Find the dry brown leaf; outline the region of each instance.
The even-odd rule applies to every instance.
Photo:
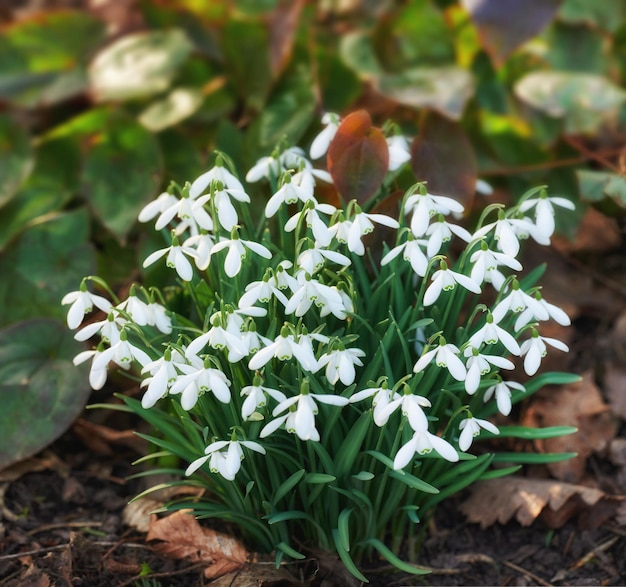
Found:
[[[153,521],[156,520],[156,514],[152,513],[163,506],[163,502],[159,500],[143,497],[143,498],[132,501],[125,506],[122,513],[122,521],[127,525],[141,532],[148,532]]]
[[[583,477],[587,458],[594,452],[604,451],[617,432],[618,424],[593,381],[591,373],[584,373],[580,382],[552,389],[535,397],[523,416],[522,425],[532,427],[565,426],[573,426],[579,429],[577,433],[560,437],[535,441],[535,448],[540,452],[574,452],[578,454],[576,458],[546,465],[552,475],[558,479],[569,482],[577,482]]]
[[[304,0],[291,0],[288,2],[279,2],[268,18],[269,33],[270,39],[270,65],[273,77],[277,78],[285,68],[289,61],[293,50],[293,46],[301,12],[305,4]]]
[[[288,585],[300,585],[301,583],[283,567],[276,569],[274,563],[253,563],[240,571],[233,572],[223,576],[211,582],[211,587],[269,587],[278,586],[285,587]]]
[[[582,510],[597,503],[606,494],[599,490],[582,486],[545,479],[528,479],[516,477],[508,477],[481,482],[473,487],[470,497],[459,507],[471,523],[478,523],[485,528],[497,522],[503,525],[514,517],[522,526],[529,526],[544,510],[548,518],[545,522],[561,525],[570,517]],[[555,516],[553,515],[563,509],[563,515]]]
[[[73,425],[73,431],[90,450],[95,453],[106,456],[114,454],[115,450],[110,445],[121,445],[126,446],[134,450],[140,454],[146,454],[146,441],[138,437],[133,430],[118,430],[92,422],[84,418],[80,418]]]
[[[612,410],[621,420],[626,420],[626,366],[619,366],[611,364],[606,364],[603,380],[603,387]]]
[[[230,536],[216,532],[208,528],[202,528],[198,522],[188,510],[180,510],[164,518],[154,520],[151,524],[146,539],[163,541],[153,546],[156,552],[165,556],[176,559],[186,558],[193,563],[205,563],[207,567],[204,572],[206,579],[212,579],[243,568],[248,561],[249,553],[239,541]]]

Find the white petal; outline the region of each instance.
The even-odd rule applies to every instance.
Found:
[[[399,449],[394,459],[393,466],[394,470],[400,470],[410,463],[416,451],[416,444],[414,439],[411,439],[404,445]]]

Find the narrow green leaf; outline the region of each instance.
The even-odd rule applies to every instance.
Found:
[[[279,542],[276,546],[277,549],[294,559],[301,560],[307,557],[304,554],[300,553],[284,542]]]
[[[338,534],[338,538],[342,546],[346,551],[350,552],[350,544],[349,521],[350,516],[354,510],[354,508],[343,509],[338,518],[338,526],[337,530]]]
[[[577,453],[573,452],[567,452],[565,453],[544,453],[540,454],[532,453],[495,453],[493,460],[494,463],[499,462],[523,464],[543,464],[559,462],[577,457]]]
[[[375,478],[375,476],[373,473],[366,471],[360,471],[357,475],[352,475],[352,479],[353,478],[360,481],[367,481],[371,480]]]
[[[333,482],[337,479],[335,476],[327,474],[321,473],[309,473],[304,477],[304,482],[310,484],[325,484]]]
[[[407,563],[396,556],[386,545],[376,538],[371,538],[366,541],[366,543],[372,546],[389,562],[398,569],[408,573],[418,575],[427,574],[431,572],[430,570]]]
[[[307,520],[311,521],[311,516],[304,512],[293,510],[281,512],[267,516],[267,521],[270,525],[290,520]]]
[[[412,488],[422,491],[426,493],[435,494],[439,494],[439,489],[429,484],[415,476],[404,471],[391,470],[388,474],[391,478],[395,479],[407,485]]]
[[[520,465],[513,466],[499,469],[494,469],[486,472],[481,475],[479,479],[482,480],[494,479],[503,477],[514,474],[523,467]]]
[[[300,469],[288,477],[277,489],[274,494],[272,501],[272,505],[274,506],[297,485],[304,476],[305,474],[305,469]]]
[[[531,428],[523,426],[503,426],[499,428],[500,432],[499,437],[507,437],[520,438],[532,440],[552,438],[576,433],[578,429],[570,426],[557,426],[541,428]],[[487,438],[497,436],[485,430],[481,432],[481,436]]]
[[[345,566],[351,574],[364,583],[369,583],[368,579],[360,572],[349,553],[343,546],[337,529],[333,529],[332,533],[338,555]]]
[[[334,461],[334,469],[338,477],[342,477],[348,474],[353,466],[371,422],[371,416],[368,412],[364,412],[352,427],[346,436],[336,454]]]

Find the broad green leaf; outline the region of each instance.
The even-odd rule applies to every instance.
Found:
[[[191,116],[201,107],[204,100],[204,96],[200,90],[196,88],[177,88],[173,90],[162,99],[150,105],[140,114],[138,119],[141,124],[149,130],[154,132],[158,132],[175,125]]]
[[[179,185],[183,185],[185,181],[192,181],[204,171],[204,165],[200,151],[182,130],[170,128],[159,134],[158,139],[161,151],[163,155],[165,171],[163,176],[168,179],[176,181]]]
[[[461,4],[465,7],[478,30],[479,37],[484,48],[488,52],[495,64],[501,66],[512,52],[525,42],[536,35],[549,24],[554,17],[559,7],[561,0],[462,0]]]
[[[476,190],[477,170],[476,157],[470,141],[461,125],[433,112],[426,112],[421,119],[419,136],[414,139],[411,149],[411,166],[416,178],[427,181],[428,189],[431,193],[450,196],[462,202],[466,209],[470,208]]]
[[[34,454],[47,446],[64,432],[83,409],[90,392],[86,370],[72,365],[72,358],[82,350],[83,346],[74,340],[71,332],[61,322],[51,319],[35,319],[17,323],[0,331],[0,395],[2,402],[0,413],[0,429],[2,433],[2,442],[0,446],[0,469]]]
[[[7,115],[0,115],[0,207],[6,204],[16,193],[31,171],[34,163],[29,136],[24,129]]]
[[[60,303],[62,298],[67,292],[76,290],[84,276],[93,273],[95,263],[93,247],[88,241],[89,229],[89,220],[85,209],[79,209],[68,213],[64,213],[26,229],[0,256],[0,326],[31,317],[42,316],[65,318],[67,308],[63,308]]]
[[[46,12],[17,22],[4,31],[0,43],[0,96],[21,106],[30,107],[53,104],[85,90],[87,85],[85,63],[105,38],[105,24],[84,11],[59,10]]]
[[[175,29],[167,30],[138,32],[124,36],[98,53],[90,65],[89,74],[92,91],[98,101],[136,99],[162,92],[169,87],[179,68],[189,55],[193,46],[183,31]]]
[[[161,184],[162,160],[159,145],[155,137],[138,123],[121,113],[111,115],[106,121],[104,125],[88,144],[84,157],[81,179],[82,190],[99,220],[122,242],[135,222],[139,212],[145,204],[156,196]]]
[[[626,4],[618,0],[564,0],[560,8],[558,15],[559,19],[566,22],[576,24],[583,24],[602,29],[612,33],[616,31],[623,25],[626,14]]]
[[[568,26],[560,24],[554,24],[549,30],[547,37],[547,53],[546,58],[554,70],[562,71],[583,72],[598,74],[607,74],[610,67],[610,62],[607,58],[605,49],[606,45],[605,40],[601,34],[583,25],[577,26]]]
[[[564,119],[567,133],[582,133],[594,131],[604,122],[617,114],[619,108],[626,98],[626,92],[604,77],[592,74],[545,71],[531,72],[517,82],[514,89],[517,96],[525,102],[550,116]]]
[[[381,130],[372,126],[369,114],[363,109],[345,116],[328,148],[328,169],[339,192],[346,201],[356,199],[361,205],[375,194],[380,187],[387,172],[389,155],[388,147]]]
[[[600,171],[582,170],[577,170],[576,174],[579,186],[579,191],[581,199],[590,202],[599,203],[608,198],[612,200],[620,207],[626,208],[626,178],[620,175],[613,173]]]
[[[356,31],[340,36],[339,54],[346,66],[363,78],[369,78],[381,76],[383,72],[382,67],[374,50],[371,37],[368,33],[361,31]]]
[[[417,108],[431,108],[456,121],[461,118],[467,102],[474,92],[472,76],[467,70],[456,66],[451,65],[436,67],[422,67],[409,69],[397,74],[386,74],[376,78],[374,82],[379,92],[398,103]]]
[[[58,211],[73,197],[77,182],[79,152],[77,142],[64,139],[42,142],[35,151],[36,161],[34,169],[24,184],[11,201],[3,207],[0,216],[0,251],[29,224],[46,214]]]

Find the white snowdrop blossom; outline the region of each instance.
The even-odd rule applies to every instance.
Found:
[[[428,229],[430,218],[436,214],[440,214],[447,215],[451,213],[461,214],[465,211],[462,204],[452,198],[430,194],[421,186],[420,191],[408,197],[405,203],[404,209],[404,213],[408,215],[412,212],[412,217],[410,223],[410,227],[413,234],[416,238],[424,236]]]
[[[486,430],[496,435],[499,435],[499,429],[493,424],[487,420],[471,417],[461,420],[459,427],[461,431],[459,438],[459,448],[464,452],[469,449],[474,439],[479,436],[481,428]]]
[[[378,417],[381,424],[376,423],[380,426],[384,426],[393,412],[400,406],[402,414],[408,419],[410,427],[415,431],[426,430],[428,427],[428,421],[422,407],[431,407],[431,402],[425,397],[407,391],[407,392],[389,401],[385,407],[381,408]]]
[[[205,448],[205,456],[199,458],[193,461],[187,468],[185,472],[185,476],[190,476],[204,465],[209,460],[209,468],[212,473],[218,473],[228,480],[233,481],[240,469],[244,456],[242,448],[243,447],[261,454],[266,454],[265,450],[258,442],[234,439],[230,441],[215,441]]]
[[[350,348],[346,349],[336,349],[323,354],[319,360],[319,368],[326,366],[325,374],[328,381],[334,386],[339,379],[345,386],[351,385],[354,381],[356,377],[356,373],[355,366],[363,366],[361,358],[367,356],[363,350],[356,348]]]
[[[245,193],[244,187],[238,179],[222,165],[219,155],[216,164],[212,169],[201,175],[193,181],[189,189],[189,198],[195,199],[206,191],[210,187],[213,182],[221,184],[226,189]]]
[[[247,182],[254,183],[263,178],[278,177],[282,171],[280,162],[278,158],[272,155],[260,158],[255,164],[247,173],[245,178]]]
[[[146,268],[154,263],[163,256],[167,255],[166,260],[166,265],[171,268],[175,269],[180,278],[184,281],[191,281],[193,274],[193,268],[187,256],[195,259],[197,255],[196,251],[190,247],[183,245],[179,245],[177,236],[172,235],[172,242],[171,246],[156,251],[150,254],[143,262],[143,267]]]
[[[110,345],[118,342],[120,338],[120,334],[125,325],[128,324],[128,320],[114,311],[110,311],[105,320],[89,323],[80,330],[76,332],[74,336],[75,340],[82,342],[88,340],[97,334],[103,342]]]
[[[181,394],[181,407],[189,412],[196,404],[200,396],[210,391],[219,401],[225,404],[229,402],[231,398],[230,387],[231,383],[223,372],[218,369],[209,367],[208,359],[204,361],[192,361],[192,364],[178,364],[177,367],[183,374],[178,376],[177,380],[171,385],[170,390],[171,395]]]
[[[285,314],[294,314],[299,317],[304,316],[313,305],[321,309],[320,315],[327,315],[331,313],[340,319],[345,319],[347,314],[343,299],[336,288],[333,288],[313,278],[305,271],[300,271],[296,277],[299,286],[294,291],[292,296],[285,307]]]
[[[242,261],[246,258],[248,249],[266,259],[270,259],[272,255],[269,249],[259,243],[253,241],[235,238],[224,239],[214,245],[211,251],[211,255],[224,249],[228,249],[224,264],[224,270],[228,277],[235,277],[240,271],[242,266]]]
[[[425,429],[415,431],[412,438],[398,450],[393,462],[393,469],[400,470],[410,463],[416,453],[420,455],[429,454],[433,450],[445,459],[451,462],[456,462],[460,459],[457,452],[451,444],[442,438],[429,432]]]
[[[315,426],[315,417],[318,412],[316,401],[330,405],[341,407],[349,403],[348,398],[329,394],[315,394],[307,391],[287,399],[277,405],[271,414],[275,419],[269,422],[260,432],[260,437],[264,438],[274,432],[284,424],[287,432],[294,433],[302,440],[320,441],[319,433]],[[278,416],[287,410],[288,414]]]
[[[473,264],[470,276],[476,283],[481,284],[484,282],[492,283],[495,289],[500,291],[504,283],[506,278],[498,269],[499,266],[505,266],[516,271],[522,271],[522,265],[513,257],[504,253],[489,250],[487,244],[481,240],[481,248],[473,253],[470,258],[470,262]]]
[[[477,348],[471,346],[467,346],[463,353],[466,358],[466,363],[467,375],[465,381],[465,388],[468,394],[473,395],[478,388],[482,377],[490,372],[492,364],[501,369],[513,370],[515,366],[511,361],[498,355],[489,355],[480,353]]]
[[[130,369],[133,361],[137,361],[140,365],[144,366],[152,361],[149,355],[143,350],[128,341],[126,331],[122,329],[119,340],[106,349],[99,353],[94,359],[94,369],[98,369],[107,366],[109,362],[113,362],[118,366],[126,370]]]
[[[523,342],[521,346],[521,355],[524,356],[524,370],[530,377],[538,371],[542,358],[547,355],[546,343],[555,348],[564,352],[569,352],[568,346],[563,342],[553,338],[540,336],[537,331],[533,327],[531,337]]]
[[[268,201],[265,207],[265,217],[270,218],[276,214],[281,205],[288,204],[294,204],[299,201],[305,204],[312,199],[315,203],[312,186],[308,186],[304,187],[293,181],[290,175],[285,175],[284,183]]]
[[[142,407],[148,409],[154,406],[158,400],[166,396],[169,388],[175,382],[178,377],[180,372],[176,368],[177,364],[185,364],[185,358],[178,350],[167,348],[163,356],[145,365],[142,369],[141,374],[149,373],[150,376],[142,380],[140,387],[148,387],[142,398]]]
[[[258,302],[265,303],[269,302],[273,295],[286,307],[288,300],[284,293],[279,289],[277,277],[272,270],[264,276],[263,280],[252,282],[247,285],[243,294],[238,303],[239,307],[247,307],[252,306]]]
[[[410,145],[406,137],[399,135],[396,135],[386,138],[386,140],[389,152],[389,156],[388,171],[394,171],[398,169],[405,163],[411,159]]]
[[[147,320],[147,324],[156,327],[161,333],[168,334],[172,333],[172,320],[166,308],[162,305],[156,302],[151,302],[146,306]]]
[[[67,316],[67,324],[70,329],[75,329],[80,326],[86,314],[90,313],[93,309],[94,305],[104,312],[108,312],[112,306],[111,302],[103,297],[92,293],[87,290],[86,285],[81,285],[81,289],[67,294],[62,298],[61,305],[71,304]]]
[[[337,264],[343,267],[350,265],[351,261],[348,257],[338,252],[323,248],[314,245],[303,251],[298,257],[296,261],[296,265],[310,275],[313,275],[324,267],[327,260]]]
[[[535,294],[535,298],[538,303],[545,311],[548,315],[548,319],[554,319],[559,325],[567,326],[571,324],[571,321],[569,317],[562,309],[555,305],[548,303],[541,295],[538,291]],[[531,322],[535,320],[543,320],[533,312],[534,305],[533,307],[528,307],[520,313],[514,325],[515,331],[518,331]]]
[[[401,398],[400,394],[387,387],[386,382],[380,387],[367,388],[353,394],[349,399],[351,403],[355,403],[367,398],[372,397],[373,417],[375,424],[380,427],[384,426],[387,422],[390,414],[387,414],[385,408],[393,401]]]
[[[83,351],[73,358],[73,364],[77,366],[91,359],[92,361],[88,378],[90,386],[95,390],[99,390],[103,388],[107,379],[107,364],[103,365],[101,361],[96,361],[100,355],[102,351],[95,349]]]
[[[509,256],[516,257],[520,249],[519,239],[529,234],[533,234],[535,228],[533,224],[525,219],[506,218],[500,210],[499,217],[497,221],[486,225],[474,233],[473,239],[479,239],[484,237],[492,231],[494,232],[494,238],[500,250]]]
[[[570,210],[574,210],[575,206],[573,202],[563,197],[548,197],[545,190],[541,190],[539,197],[526,199],[520,205],[520,210],[523,214],[535,207],[535,215],[536,231],[545,239],[550,239],[555,229],[555,222],[554,218],[555,214],[554,205]]]
[[[213,197],[213,203],[217,212],[218,220],[221,226],[227,231],[231,231],[239,222],[237,212],[231,201],[231,198],[239,202],[250,203],[250,198],[243,190],[229,189],[215,190]]]
[[[485,403],[489,401],[494,394],[498,410],[502,415],[506,416],[510,414],[512,406],[511,399],[511,390],[525,392],[525,389],[523,385],[519,383],[510,381],[502,381],[500,378],[500,381],[487,389],[483,397]]]
[[[148,304],[139,298],[136,294],[135,288],[132,286],[128,298],[117,305],[116,309],[129,315],[132,321],[137,325],[144,326],[148,324],[149,314]]]
[[[423,302],[425,306],[433,305],[439,297],[442,291],[450,291],[454,289],[457,284],[474,293],[480,294],[481,290],[479,285],[469,277],[460,273],[450,270],[443,260],[440,264],[440,269],[434,272],[431,278],[432,281],[424,294]]]
[[[357,206],[357,210],[348,228],[347,239],[348,250],[356,254],[362,256],[366,253],[361,238],[374,230],[374,222],[382,225],[397,229],[399,225],[398,221],[386,215],[380,214],[371,214],[362,212]]]
[[[276,358],[281,361],[287,361],[294,357],[305,371],[316,372],[319,367],[318,362],[315,357],[312,350],[308,344],[302,344],[295,339],[294,335],[290,333],[288,327],[283,327],[280,334],[276,337],[274,341],[258,351],[250,360],[247,367],[252,370],[256,370],[261,368],[269,362],[272,358]]]
[[[340,118],[337,114],[331,113],[325,113],[321,120],[322,124],[326,125],[324,129],[314,138],[311,144],[309,152],[311,159],[315,160],[324,156],[327,152],[330,144],[335,135],[340,124]]]
[[[424,253],[423,248],[427,247],[428,241],[425,239],[415,239],[410,233],[406,241],[390,250],[381,260],[381,266],[387,265],[401,253],[403,253],[403,259],[411,264],[412,269],[418,276],[423,277],[426,275],[428,267],[428,258]]]
[[[315,244],[320,247],[327,247],[331,242],[333,235],[329,229],[327,224],[320,218],[319,213],[322,213],[331,216],[336,212],[336,208],[330,204],[318,203],[313,200],[308,200],[303,210],[294,214],[285,224],[284,229],[287,233],[294,231],[303,216],[305,219],[306,225],[310,228],[315,240]]]
[[[240,393],[241,396],[246,398],[243,403],[241,409],[242,419],[247,420],[258,409],[264,407],[267,403],[267,397],[268,395],[280,404],[287,399],[284,393],[278,390],[266,387],[260,384],[260,380],[257,376],[253,385],[243,387]]]
[[[157,198],[146,205],[140,212],[138,216],[138,221],[142,223],[148,222],[154,218],[161,215],[168,209],[178,203],[178,198],[174,195],[168,192],[162,192]]]
[[[499,342],[511,353],[515,355],[520,355],[521,350],[519,344],[511,334],[503,328],[498,325],[493,315],[489,312],[486,317],[485,324],[472,335],[469,340],[469,345],[476,348],[480,348],[482,344],[491,345],[496,344]]]
[[[452,376],[458,381],[463,381],[466,376],[466,370],[465,366],[459,357],[460,349],[452,343],[447,343],[441,336],[439,340],[439,345],[423,354],[414,365],[413,371],[416,373],[423,371],[433,360],[438,367],[447,369]]]
[[[202,230],[198,233],[189,237],[184,241],[183,246],[195,251],[195,256],[194,258],[196,266],[201,272],[207,269],[210,263],[213,246],[215,245],[215,236]]]
[[[511,290],[495,307],[492,312],[494,322],[498,323],[502,321],[507,312],[520,313],[526,309],[529,309],[534,319],[541,320],[548,320],[550,316],[547,310],[540,304],[536,298],[528,294],[521,289],[518,281],[514,279],[511,284]]]
[[[427,240],[427,255],[431,258],[438,254],[444,244],[450,241],[453,234],[467,242],[472,241],[472,236],[467,230],[460,226],[446,222],[441,214],[435,223],[430,224],[426,232]]]

